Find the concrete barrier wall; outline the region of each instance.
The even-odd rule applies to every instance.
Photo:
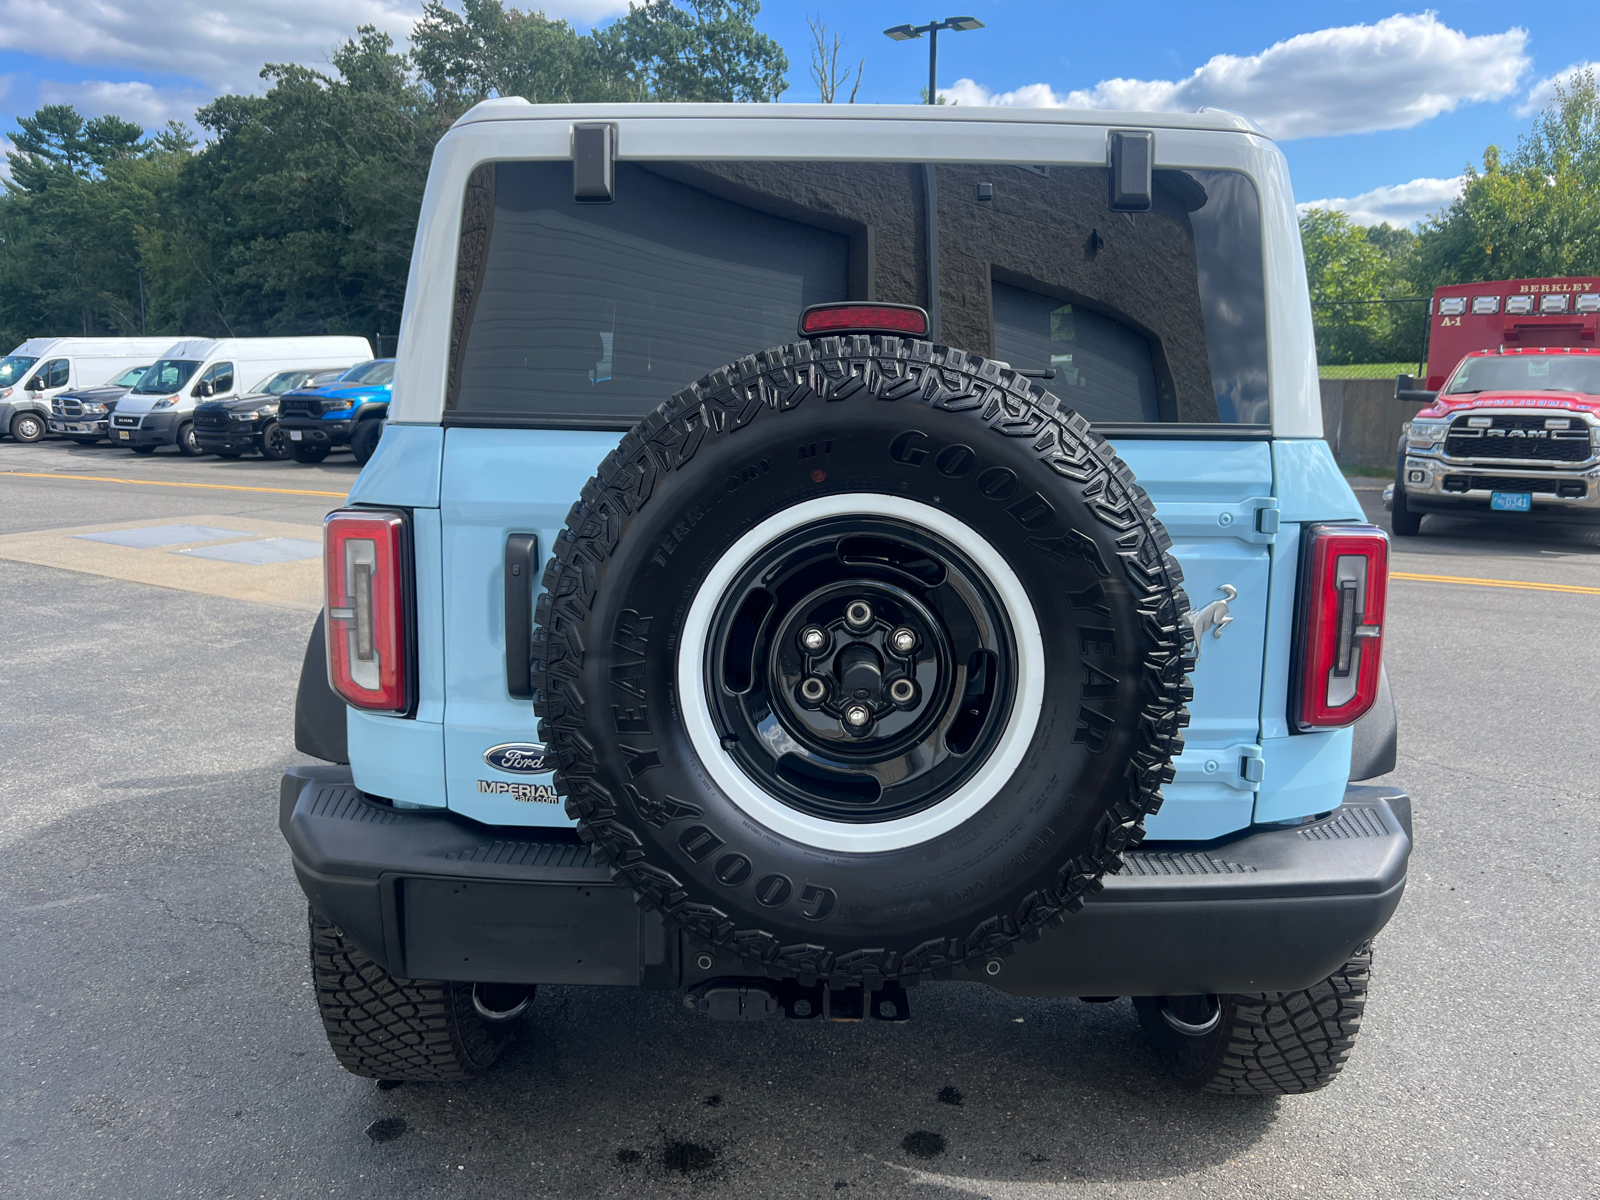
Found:
[[[1320,386],[1325,438],[1332,447],[1336,461],[1342,465],[1392,468],[1396,463],[1397,446],[1402,426],[1416,415],[1421,405],[1395,400],[1393,378],[1384,379],[1320,380]]]

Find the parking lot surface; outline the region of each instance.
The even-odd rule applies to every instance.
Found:
[[[327,1049],[309,993],[304,903],[276,828],[278,772],[292,761],[293,692],[315,607],[315,557],[292,557],[356,478],[347,455],[314,467],[0,442],[0,588],[7,646],[0,663],[0,959],[3,1002],[0,1173],[7,1196],[973,1196],[977,1198],[1600,1195],[1600,960],[1593,918],[1593,865],[1600,860],[1600,750],[1593,697],[1600,672],[1600,533],[1431,517],[1422,536],[1395,544],[1386,654],[1402,718],[1398,780],[1414,795],[1417,841],[1407,897],[1378,944],[1367,1022],[1346,1073],[1325,1093],[1245,1101],[1176,1091],[1144,1045],[1130,1003],[1021,1000],[969,983],[917,986],[908,1024],[710,1023],[683,1011],[670,993],[542,988],[521,1041],[489,1076],[472,1084],[382,1087],[340,1071]],[[1359,493],[1382,524],[1376,487]]]

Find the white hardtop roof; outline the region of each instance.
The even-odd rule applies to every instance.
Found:
[[[1261,128],[1245,116],[1224,109],[1204,108],[1192,113],[1148,112],[1056,108],[1020,108],[996,106],[748,103],[608,103],[536,105],[518,96],[481,101],[455,122],[456,127],[480,122],[525,120],[684,119],[736,120],[747,119],[926,121],[1061,125],[1144,129],[1174,129],[1247,133],[1266,138]]]
[[[120,338],[102,337],[39,337],[27,339],[11,353],[18,355],[40,357],[50,354],[70,354],[93,356],[95,351],[106,357],[136,356],[145,354],[156,356],[173,344],[174,338],[145,336]]]
[[[365,338],[351,335],[327,335],[319,336],[263,338],[188,339],[170,343],[161,357],[173,359],[200,360],[221,354],[266,357],[288,354],[331,353],[342,356],[352,353],[363,353],[371,357],[370,345]]]

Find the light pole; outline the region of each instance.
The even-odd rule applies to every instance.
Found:
[[[984,23],[972,16],[957,16],[919,26],[904,24],[882,31],[891,39],[901,41],[919,39],[924,32],[930,35],[928,104],[937,104],[936,78],[937,66],[937,34],[939,30],[968,31],[984,28]]]
[[[140,301],[141,323],[141,335],[146,334],[146,310],[145,287],[144,281],[145,271],[143,267],[132,268],[138,278]]]

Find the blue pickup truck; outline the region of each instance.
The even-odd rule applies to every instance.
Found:
[[[348,446],[359,464],[365,465],[375,451],[384,428],[395,374],[395,359],[374,359],[351,367],[335,380],[310,387],[300,387],[284,395],[279,403],[278,425],[287,437],[290,453],[296,462],[311,464],[323,461],[333,450]]]
[[[393,1080],[460,1079],[486,1069],[536,1008],[540,983],[674,990],[688,1018],[904,1020],[917,989],[970,980],[1023,996],[1132,1000],[1156,1053],[1182,1085],[1238,1095],[1308,1092],[1327,1085],[1350,1055],[1367,998],[1373,941],[1400,904],[1411,846],[1410,799],[1373,779],[1393,770],[1397,723],[1382,664],[1387,553],[1322,441],[1310,307],[1286,162],[1268,137],[1237,116],[852,106],[669,105],[541,107],[508,98],[478,105],[438,145],[418,226],[387,431],[325,535],[326,606],[308,645],[296,715],[296,745],[325,765],[293,767],[282,779],[280,824],[307,900],[315,997],[336,1059],[354,1074]]]

